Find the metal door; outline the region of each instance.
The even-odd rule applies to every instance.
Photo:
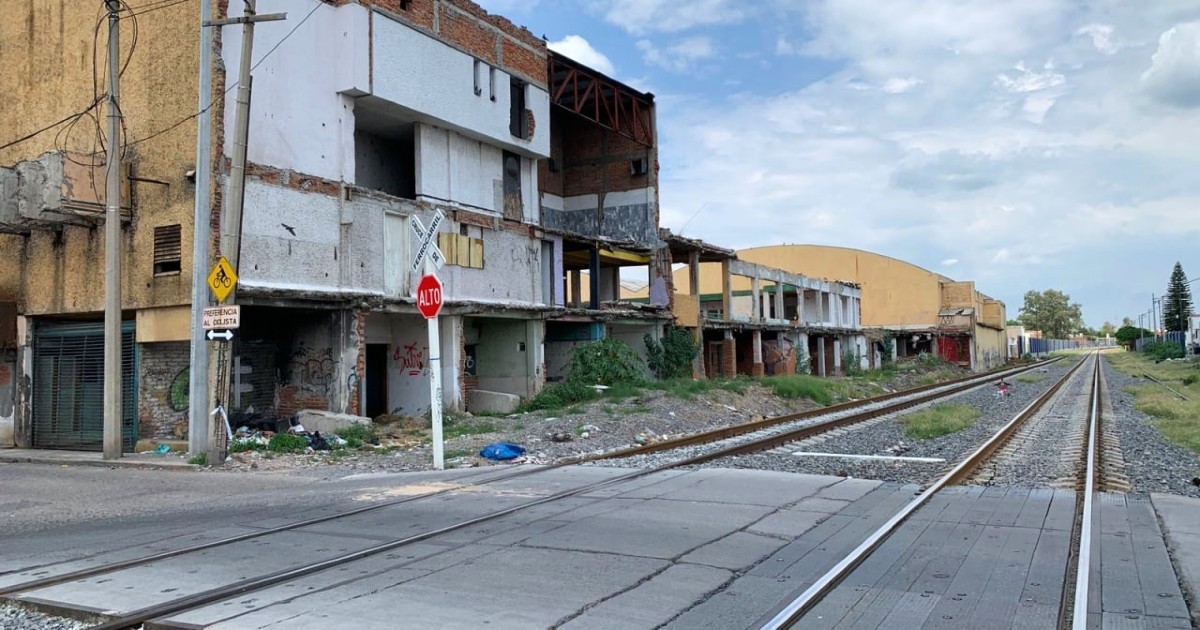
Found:
[[[47,323],[38,325],[35,333],[33,369],[32,434],[34,447],[77,450],[103,451],[103,416],[104,336],[102,323]],[[127,452],[133,451],[137,437],[136,352],[133,322],[124,322],[122,328],[122,449]]]

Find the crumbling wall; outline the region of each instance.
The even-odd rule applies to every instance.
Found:
[[[186,439],[189,397],[190,347],[188,342],[159,342],[139,344],[139,381],[138,385],[139,401],[138,411],[139,419],[138,425],[139,439]]]

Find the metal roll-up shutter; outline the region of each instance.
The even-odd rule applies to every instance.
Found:
[[[37,326],[34,340],[32,422],[34,448],[44,448],[99,451],[103,449],[104,332],[102,323],[44,323]],[[123,322],[122,330],[122,449],[131,453],[137,440],[136,351],[133,322]]]

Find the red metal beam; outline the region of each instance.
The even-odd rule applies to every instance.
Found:
[[[550,85],[553,104],[568,110],[647,147],[654,146],[653,113],[653,103],[650,98],[589,69],[552,53],[549,60]],[[579,85],[581,80],[585,82],[582,94]]]

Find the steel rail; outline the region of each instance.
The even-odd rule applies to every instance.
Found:
[[[1100,396],[1101,392],[1100,371],[1100,359],[1096,356],[1096,365],[1094,370],[1087,442],[1083,508],[1080,517],[1080,541],[1075,574],[1074,603],[1072,617],[1072,630],[1086,630],[1088,626],[1088,608],[1092,531],[1094,503],[1093,498],[1099,465],[1098,436],[1100,428]]]
[[[650,453],[677,447],[726,439],[791,421],[836,413],[893,399],[966,382],[985,381],[991,378],[1024,372],[1058,360],[1052,360],[981,376],[974,375],[949,381],[902,390],[883,395],[788,415],[769,418],[711,430],[646,446],[626,449],[600,454],[563,458],[554,463],[505,475],[500,475],[472,483],[457,483],[444,489],[387,501],[381,503],[238,535],[145,556],[99,565],[0,587],[0,598],[134,567],[140,565],[283,532],[437,496],[467,487],[475,487],[517,478],[584,462]]]
[[[947,486],[958,483],[966,479],[1002,445],[1010,439],[1014,433],[1058,392],[1083,365],[1081,360],[1057,382],[1020,412],[1002,428],[949,471],[937,479],[920,494],[902,508],[851,552],[790,603],[760,626],[761,630],[778,630],[791,627],[844,579],[887,539],[918,509],[924,505],[938,492]]]

